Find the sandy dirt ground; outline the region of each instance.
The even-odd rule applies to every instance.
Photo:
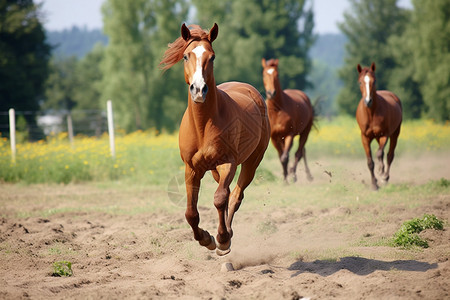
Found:
[[[363,161],[349,161],[341,165],[323,160],[311,160],[310,166],[315,179],[312,184],[305,182],[305,176],[299,176],[299,183],[283,186],[279,181],[271,184],[282,186],[272,189],[264,185],[251,186],[249,190],[268,189],[260,204],[254,199],[243,205],[235,217],[232,250],[226,257],[220,257],[195,242],[184,218],[184,209],[167,201],[167,191],[157,187],[118,185],[111,184],[23,185],[0,184],[0,299],[46,299],[50,298],[93,299],[371,299],[450,299],[450,193],[443,193],[409,203],[407,199],[391,198],[389,193],[365,205],[363,199],[373,197],[362,181],[368,182],[368,172]],[[400,157],[394,164],[391,175],[391,185],[409,184],[413,186],[442,178],[450,179],[450,157],[442,156],[425,159]],[[425,213],[434,214],[447,222],[445,231],[427,230],[420,235],[428,240],[430,248],[407,250],[390,247],[375,242],[391,237],[403,221],[421,216]],[[356,182],[359,195],[351,189],[340,192],[339,199],[352,199],[343,203],[327,204],[306,202],[305,190],[320,194],[328,182],[338,186],[325,171],[347,177],[340,182]],[[200,204],[201,226],[214,233],[217,223],[217,214],[212,201]],[[72,262],[73,277],[52,277],[54,262],[63,260]],[[298,194],[298,200],[280,206],[274,205],[274,201],[284,201],[280,191],[293,195]],[[229,262],[235,270],[225,272],[222,267]],[[324,199],[324,203],[333,203],[333,199]],[[201,197],[208,197],[208,191],[204,191]],[[249,191],[246,197],[251,198],[253,194]],[[362,201],[359,206],[351,201]]]

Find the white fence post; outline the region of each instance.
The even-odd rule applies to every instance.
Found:
[[[74,140],[73,129],[73,125],[72,120],[70,112],[67,116],[67,117],[68,135],[70,143],[72,148],[74,147]]]
[[[15,116],[15,112],[14,108],[10,108],[12,109],[9,109],[9,116],[10,134],[11,154],[11,158],[13,163],[15,163],[16,159],[16,133]]]
[[[109,100],[107,102],[107,112],[108,126],[109,138],[111,154],[112,157],[115,158],[115,145],[114,126],[113,115],[112,102],[113,101]]]

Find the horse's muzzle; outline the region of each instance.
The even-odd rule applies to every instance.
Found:
[[[276,91],[274,90],[272,91],[266,91],[266,97],[267,99],[271,99],[274,98]]]
[[[205,101],[208,90],[208,86],[206,84],[202,87],[201,88],[197,87],[193,84],[191,84],[189,88],[190,90],[191,96],[194,102],[198,103],[202,103]]]
[[[372,105],[373,101],[371,97],[367,99],[366,97],[364,100],[364,102],[367,108],[368,107],[370,108]]]

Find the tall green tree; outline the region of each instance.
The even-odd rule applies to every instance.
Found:
[[[67,58],[59,58],[53,57],[49,64],[50,72],[46,83],[45,100],[42,104],[41,108],[45,110],[60,110],[71,111],[76,105],[75,94],[78,88],[78,81],[76,77],[76,71],[78,62],[76,57],[74,56]]]
[[[40,107],[44,110],[59,110],[70,111],[74,109],[81,110],[104,109],[105,103],[101,103],[101,83],[103,75],[99,67],[103,59],[104,53],[104,47],[100,42],[85,56],[81,59],[78,59],[74,56],[70,57],[54,56],[50,62],[50,74],[46,83],[45,99]]]
[[[388,41],[391,36],[401,35],[404,30],[408,13],[397,5],[398,0],[350,0],[350,4],[351,10],[344,13],[344,22],[337,25],[346,36],[348,40],[346,47],[346,54],[344,66],[340,69],[338,74],[344,85],[338,95],[337,100],[340,112],[347,114],[354,115],[360,97],[360,93],[357,82],[358,73],[356,67],[358,63],[362,65],[369,66],[371,62],[375,62],[377,71],[377,89],[388,89],[389,74],[395,67],[395,59],[389,48]]]
[[[309,84],[306,76],[311,67],[311,61],[307,54],[314,41],[314,37],[312,33],[314,22],[311,2],[306,0],[251,0],[245,1],[235,0],[209,1],[193,0],[197,10],[196,19],[203,28],[211,27],[216,22],[219,26],[219,37],[215,42],[214,48],[217,54],[215,75],[218,82],[233,80],[244,81],[256,86],[259,90],[263,90],[261,71],[261,58],[280,58],[280,77],[284,88],[306,88]]]
[[[407,25],[407,29],[400,35],[395,35],[390,37],[388,43],[390,52],[395,61],[395,66],[387,76],[388,80],[387,89],[394,91],[397,96],[401,99],[403,116],[406,119],[416,119],[422,117],[425,109],[422,94],[420,90],[420,84],[414,77],[416,67],[414,63],[414,41],[415,29],[409,25]],[[410,24],[411,14],[410,12],[407,24]]]
[[[425,116],[441,121],[450,120],[450,1],[446,0],[436,0],[430,1],[412,0],[414,8],[408,30],[408,36],[411,41],[411,47],[413,55],[414,73],[414,80],[419,84],[419,88],[425,104],[426,108]]]
[[[44,90],[44,84],[48,74],[48,62],[50,55],[50,47],[46,42],[46,36],[40,18],[40,5],[35,5],[32,0],[0,0],[0,112],[5,112],[10,108],[14,108],[18,111],[37,111],[39,108],[39,101],[42,97]],[[0,132],[3,134],[8,132],[8,116],[0,113]],[[25,115],[27,123],[31,126],[35,125],[36,121],[33,114]]]
[[[183,75],[181,70],[161,75],[158,65],[168,43],[173,41],[179,35],[181,23],[187,16],[188,9],[185,1],[179,0],[132,0],[128,1],[116,0],[107,0],[102,7],[105,34],[109,37],[109,43],[105,50],[105,56],[102,68],[104,73],[102,98],[113,100],[116,121],[118,125],[128,131],[153,127],[160,129],[167,127],[171,129],[175,128],[177,120],[181,118],[184,99],[181,95],[182,90],[184,93]],[[180,80],[171,80],[176,76]]]

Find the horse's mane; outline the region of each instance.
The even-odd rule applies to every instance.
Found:
[[[188,26],[190,30],[190,38],[187,42],[181,36],[172,43],[168,43],[168,48],[165,52],[163,58],[160,63],[160,67],[165,70],[170,68],[183,58],[183,54],[185,50],[191,42],[206,39],[208,39],[208,33],[204,30],[198,25],[193,24]]]

